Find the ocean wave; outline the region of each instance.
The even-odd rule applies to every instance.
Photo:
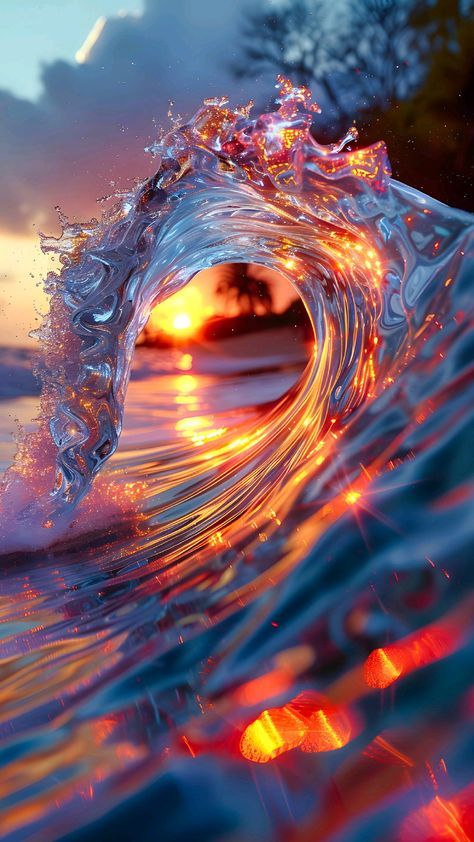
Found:
[[[48,280],[52,307],[40,334],[43,344],[41,413],[37,431],[24,436],[2,486],[0,531],[4,547],[1,657],[9,688],[2,704],[6,809],[0,822],[4,837],[53,838],[109,811],[109,828],[133,827],[140,815],[164,815],[163,838],[356,839],[407,838],[446,811],[463,827],[467,761],[465,731],[472,606],[467,600],[472,529],[469,500],[472,417],[472,218],[392,180],[384,143],[360,150],[353,131],[339,144],[320,146],[311,133],[315,110],[308,91],[281,80],[277,110],[254,117],[249,108],[231,110],[224,100],[208,100],[187,125],[176,127],[153,145],[157,174],[125,195],[101,221],[79,226],[65,222],[61,239],[43,244],[61,253],[63,270]],[[154,306],[180,289],[204,268],[243,260],[278,270],[300,293],[315,332],[305,369],[284,379],[279,353],[267,352],[264,372],[220,359],[207,373],[204,356],[196,355],[195,370],[153,371],[136,351],[137,392],[128,391],[129,410],[144,421],[138,437],[121,431],[136,340]],[[199,779],[206,793],[201,811],[191,793]],[[112,812],[133,795],[125,815]],[[386,693],[398,681],[396,699]],[[275,763],[282,784],[275,789]]]

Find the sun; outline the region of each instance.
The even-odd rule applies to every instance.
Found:
[[[183,312],[176,315],[173,320],[173,327],[175,331],[180,332],[189,332],[193,327],[193,321],[188,313]]]
[[[201,328],[208,317],[213,314],[214,309],[204,298],[200,289],[192,284],[171,296],[155,308],[150,315],[149,330],[157,335],[161,333],[173,337],[186,339],[198,335]]]

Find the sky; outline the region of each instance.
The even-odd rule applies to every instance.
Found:
[[[7,89],[24,98],[31,99],[38,97],[41,91],[40,72],[43,64],[59,59],[72,60],[99,17],[124,13],[140,14],[143,10],[143,0],[63,0],[3,0],[1,7],[0,52],[2,59],[0,66],[0,89]]]
[[[230,62],[238,54],[240,26],[248,4],[278,2],[274,0],[172,0],[3,0],[1,7],[0,46],[2,60],[0,67],[0,345],[29,343],[28,331],[38,326],[38,310],[45,311],[46,304],[41,282],[52,263],[39,249],[38,233],[59,234],[57,207],[71,219],[86,220],[101,214],[96,199],[111,193],[111,186],[129,186],[134,179],[148,176],[153,170],[153,159],[143,149],[156,137],[157,125],[169,125],[169,104],[172,99],[174,115],[190,116],[206,96],[229,94],[236,105],[257,94],[264,103],[273,89],[273,80],[237,82],[230,71]]]

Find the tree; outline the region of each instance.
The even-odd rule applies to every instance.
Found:
[[[226,309],[229,310],[234,304],[242,315],[271,314],[273,307],[273,297],[269,283],[261,278],[252,277],[249,273],[249,264],[227,264],[221,268],[220,276],[215,291],[217,295],[224,299]]]
[[[432,56],[426,77],[420,89],[411,97],[375,120],[362,135],[372,141],[382,135],[389,143],[390,155],[396,177],[448,203],[471,210],[474,179],[474,129],[472,121],[472,104],[474,100],[474,16],[459,12],[459,4],[450,0],[440,0],[425,7],[424,14],[421,5],[416,11],[417,18],[421,18],[421,24],[429,27]]]
[[[384,109],[410,95],[423,82],[425,62],[431,44],[425,26],[415,26],[412,18],[414,9],[421,5],[415,0],[347,0],[336,23],[331,0],[289,0],[274,8],[264,8],[247,15],[242,27],[242,58],[234,67],[236,76],[252,76],[266,71],[285,75],[297,84],[320,89],[336,112],[340,123],[348,120],[348,116],[358,110],[375,106]]]
[[[248,77],[265,72],[287,76],[296,84],[310,87],[316,83],[326,96],[330,104],[340,113],[346,112],[342,97],[332,79],[341,69],[341,64],[334,51],[334,39],[326,29],[327,3],[323,0],[290,0],[281,6],[259,9],[253,12],[246,12],[242,28],[242,57],[231,67],[237,77]]]
[[[360,107],[376,107],[385,110],[395,103],[407,99],[420,85],[424,79],[426,58],[429,52],[430,43],[426,27],[414,25],[413,12],[421,4],[410,0],[353,0],[348,4],[347,29],[343,47],[347,66],[353,72],[353,85]]]
[[[242,58],[235,72],[241,75],[253,75],[264,71],[285,75],[299,84],[324,91],[336,114],[318,126],[318,139],[330,140],[349,124],[349,120],[356,114],[364,144],[384,138],[388,143],[396,176],[449,202],[472,209],[473,149],[472,120],[473,76],[474,0],[345,0],[340,2],[335,13],[333,0],[279,0],[277,8],[256,11],[243,23]]]

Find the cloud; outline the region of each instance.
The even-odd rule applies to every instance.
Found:
[[[239,48],[239,22],[245,12],[246,0],[199,0],[175,0],[171,3],[158,0],[148,0],[141,16],[121,16],[101,21],[78,54],[79,63],[60,61],[47,65],[43,71],[41,97],[35,102],[23,100],[6,91],[0,91],[0,229],[18,232],[31,231],[32,223],[49,232],[57,223],[56,205],[71,218],[86,218],[97,214],[96,198],[109,193],[111,180],[123,185],[129,179],[146,175],[153,167],[152,159],[142,150],[156,135],[156,124],[166,124],[170,98],[174,103],[174,112],[189,116],[207,95],[231,94],[235,102],[244,102],[256,93],[253,81],[235,82],[228,69]]]

